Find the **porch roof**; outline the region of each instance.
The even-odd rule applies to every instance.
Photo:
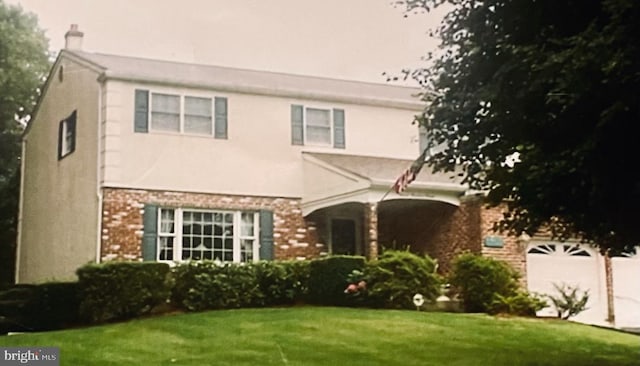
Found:
[[[440,201],[459,206],[459,198],[468,188],[464,185],[460,184],[460,180],[455,173],[434,173],[425,167],[404,193],[398,194],[390,189],[399,175],[403,173],[411,164],[412,160],[340,154],[310,153],[303,153],[304,167],[304,193],[302,201],[303,214],[306,215],[318,209],[349,202],[378,202],[382,200],[394,200],[407,199]]]

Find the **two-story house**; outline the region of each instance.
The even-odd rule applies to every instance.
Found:
[[[528,243],[490,232],[492,223],[501,218],[500,208],[483,209],[480,199],[449,175],[424,169],[401,195],[389,190],[395,181],[421,152],[425,134],[411,121],[424,107],[415,88],[91,53],[82,51],[82,33],[74,26],[66,35],[66,48],[60,52],[52,68],[36,110],[24,134],[16,279],[22,283],[75,278],[75,270],[86,263],[116,260],[184,261],[189,260],[215,260],[237,262],[278,259],[305,259],[334,254],[360,254],[375,259],[381,247],[409,248],[436,257],[442,272],[448,271],[452,257],[466,250],[505,260],[525,275],[529,256],[542,258],[551,246],[544,238]],[[608,286],[603,288],[599,271],[597,281],[598,304],[606,304]],[[585,256],[560,246],[564,258],[584,260]],[[588,251],[588,266],[602,266],[596,251]],[[606,306],[598,305],[594,318],[606,318]]]

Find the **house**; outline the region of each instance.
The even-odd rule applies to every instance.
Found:
[[[525,275],[529,256],[542,256],[540,247],[550,244],[543,238],[529,242],[491,233],[492,223],[501,218],[501,208],[483,209],[481,198],[471,194],[451,174],[422,171],[402,195],[389,190],[396,179],[421,152],[426,134],[410,121],[424,108],[415,88],[91,53],[82,50],[82,34],[74,25],[66,35],[66,44],[52,68],[34,116],[24,134],[16,279],[22,283],[74,278],[75,270],[84,263],[117,260],[175,261],[216,259],[227,263],[277,259],[306,259],[333,254],[356,254],[375,259],[381,247],[409,247],[437,258],[441,271],[446,272],[454,255],[467,250],[504,260]],[[606,307],[611,287],[598,284],[598,320],[604,321],[613,306]],[[578,253],[583,247],[572,243],[567,249]],[[565,254],[565,245],[556,246]]]

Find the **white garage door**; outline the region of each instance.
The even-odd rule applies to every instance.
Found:
[[[626,255],[622,257],[614,257],[611,259],[612,265],[613,285],[615,322],[616,327],[623,328],[640,328],[640,255],[636,254],[632,255]]]
[[[575,321],[592,324],[606,325],[607,311],[606,280],[603,258],[592,248],[571,243],[563,243],[543,241],[532,241],[529,245],[527,252],[527,281],[529,291],[544,294],[558,295],[553,283],[560,285],[565,284],[571,286],[578,286],[581,291],[588,290],[590,295],[587,305],[588,309],[570,319]],[[550,306],[538,312],[538,316],[557,316],[555,309]]]

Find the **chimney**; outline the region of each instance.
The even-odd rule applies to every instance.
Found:
[[[65,37],[65,49],[74,50],[82,50],[83,32],[79,31],[77,24],[71,24],[70,30],[66,32]]]

